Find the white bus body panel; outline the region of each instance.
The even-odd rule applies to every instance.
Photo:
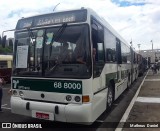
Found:
[[[103,103],[106,103],[106,90],[94,96],[93,101],[92,103],[78,104],[64,104],[48,103],[42,102],[30,101],[24,100],[19,97],[16,97],[12,96],[11,99],[11,112],[17,114],[33,117],[32,115],[32,111],[36,110],[37,111],[48,112],[53,113],[55,122],[56,121],[67,122],[76,122],[86,124],[90,124],[88,123],[83,123],[86,122],[93,122],[105,111],[106,107],[107,106]],[[57,105],[59,109],[59,114],[55,114],[54,110]],[[27,110],[26,107],[26,103],[29,102],[30,104],[30,110]]]
[[[18,96],[11,96],[11,109],[12,113],[33,117],[32,115],[32,111],[37,111],[53,113],[54,115],[54,119],[55,121],[68,122],[76,122],[80,123],[87,124],[94,122],[106,109],[106,103],[107,97],[106,99],[107,93],[107,89],[104,90],[94,95],[93,94],[93,88],[92,81],[93,80],[90,79],[86,80],[82,80],[83,90],[82,89],[82,94],[70,94],[66,93],[50,92],[35,91],[23,90],[16,90],[19,91],[23,91],[24,95],[22,99]],[[67,102],[65,99],[66,95],[77,96],[82,96],[83,93],[83,97],[84,96],[89,94],[90,102],[83,103],[81,102],[77,103],[71,100],[71,102]],[[59,108],[59,114],[54,114],[55,106],[56,106],[60,107]],[[30,104],[30,110],[26,110],[26,103],[29,102]],[[41,97],[42,92],[45,96],[46,97],[42,98]],[[46,102],[49,101],[49,103]]]

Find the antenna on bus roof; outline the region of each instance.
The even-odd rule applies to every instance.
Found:
[[[59,3],[54,7],[53,11],[53,13],[56,8],[60,3]]]

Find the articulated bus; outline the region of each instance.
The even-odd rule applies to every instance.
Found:
[[[103,19],[96,14],[93,10],[82,8],[80,9],[46,14],[20,19],[17,24],[15,32],[14,57],[13,66],[12,85],[11,108],[12,113],[29,116],[34,118],[73,123],[85,123],[83,124],[93,123],[105,110],[110,109],[113,103],[122,93],[138,76],[137,54],[117,32]]]
[[[0,55],[0,78],[3,78],[5,82],[10,83],[11,79],[12,67],[12,63],[13,59],[12,55]]]

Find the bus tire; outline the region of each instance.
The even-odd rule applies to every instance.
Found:
[[[113,90],[111,84],[110,84],[108,88],[107,101],[107,110],[111,110],[112,105],[114,100],[113,95]]]

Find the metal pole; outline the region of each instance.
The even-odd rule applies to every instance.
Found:
[[[151,39],[152,47],[152,52],[153,50],[153,41]]]
[[[140,45],[142,44],[137,44],[139,49],[139,54],[140,52]]]
[[[132,47],[132,38],[130,43],[131,45]]]
[[[3,37],[5,32],[11,31],[15,31],[15,29],[10,29],[12,30],[6,30],[2,32],[2,39]]]
[[[54,7],[53,11],[53,13],[56,8],[60,3],[59,3]]]

